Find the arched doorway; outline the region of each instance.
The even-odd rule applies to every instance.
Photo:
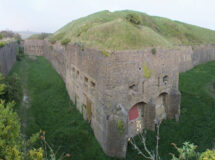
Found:
[[[128,136],[131,137],[132,137],[141,132],[144,127],[144,107],[145,103],[144,102],[140,102],[136,104],[129,110],[128,115]]]
[[[167,115],[167,95],[169,94],[165,93],[161,93],[158,97],[156,101],[156,119],[160,120],[165,119],[166,119]]]

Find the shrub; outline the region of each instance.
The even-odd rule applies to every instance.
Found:
[[[152,48],[152,50],[151,51],[153,55],[155,55],[157,51],[156,52],[156,48]]]
[[[131,13],[127,15],[126,18],[130,23],[137,25],[141,24],[142,22],[141,16],[137,15],[139,14],[133,13]]]
[[[0,34],[0,41],[3,37],[2,34]]]
[[[20,95],[22,94],[21,91],[21,83],[20,79],[17,74],[13,74],[9,76],[6,78],[5,85],[6,83],[5,92],[3,96],[2,94],[3,98],[4,99],[8,102],[13,101],[19,102],[21,98]]]
[[[61,41],[62,46],[63,45],[66,46],[71,40],[67,38]]]
[[[200,155],[199,160],[215,160],[215,149],[213,150],[208,150],[210,149],[207,150]]]
[[[49,42],[53,44],[57,43],[56,42],[56,39],[52,38],[48,40],[50,41]]]
[[[0,43],[0,48],[3,48],[6,44],[7,43],[3,41],[1,42]]]
[[[197,147],[197,146],[193,144],[188,142],[184,142],[182,147],[180,148],[177,147],[176,144],[172,143],[173,146],[177,151],[179,155],[177,158],[174,154],[170,154],[172,155],[172,160],[189,160],[198,159],[199,155],[199,153],[195,151]]]

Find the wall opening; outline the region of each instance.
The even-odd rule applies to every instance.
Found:
[[[167,112],[167,106],[168,108],[167,103],[167,95],[169,94],[165,93],[161,93],[158,97],[156,103],[156,116],[158,120],[161,120],[166,118]]]
[[[128,136],[131,137],[132,137],[141,132],[144,127],[144,105],[147,103],[141,102],[140,102],[136,104],[128,111]]]
[[[163,78],[163,83],[166,85],[168,81],[168,76],[166,74]]]

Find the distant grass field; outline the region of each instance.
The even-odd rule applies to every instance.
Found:
[[[62,80],[47,61],[42,57],[40,57],[36,60],[31,60],[27,57],[22,61],[16,63],[11,73],[17,73],[26,85],[30,99],[30,108],[26,109],[21,109],[20,116],[22,120],[27,118],[28,123],[26,133],[29,137],[33,133],[38,131],[41,129],[46,131],[47,135],[47,141],[56,148],[61,147],[60,152],[71,153],[71,160],[89,160],[94,159],[103,160],[112,159],[105,156],[105,155],[93,135],[93,133],[87,122],[83,120],[81,115],[71,103],[67,94],[65,86]],[[160,131],[160,154],[163,160],[170,159],[169,152],[176,152],[170,144],[175,143],[180,147],[184,141],[189,141],[198,145],[198,150],[203,151],[214,146],[215,144],[215,99],[212,98],[211,94],[215,94],[208,91],[208,85],[214,86],[215,74],[215,61],[200,65],[185,73],[180,74],[180,78],[179,85],[182,95],[181,112],[180,121],[176,122],[167,120],[162,123]],[[130,145],[128,147],[127,160],[140,160],[140,158]],[[153,133],[149,131],[147,140],[150,147],[152,148],[155,143],[155,138]],[[27,117],[23,113],[23,111],[27,112]]]
[[[165,47],[173,47],[176,45],[190,45],[206,43],[206,44],[211,43],[215,44],[215,31],[207,29],[202,28],[197,26],[191,25],[161,17],[150,16],[144,13],[134,11],[126,10],[113,12],[105,11],[98,12],[71,22],[66,25],[60,29],[55,33],[47,38],[53,43],[57,42],[55,41],[61,42],[65,39],[69,40],[73,43],[80,43],[86,46],[95,48],[99,49],[116,50],[123,50],[142,49],[142,48],[158,46]]]

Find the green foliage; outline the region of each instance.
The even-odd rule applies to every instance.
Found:
[[[155,55],[157,51],[156,52],[156,48],[152,48],[152,50],[151,51],[153,55]]]
[[[24,56],[24,48],[20,46],[19,47],[18,52],[16,56],[16,59],[19,61],[21,61]]]
[[[197,160],[199,156],[199,153],[196,152],[196,148],[198,147],[193,144],[188,142],[184,142],[182,147],[180,148],[178,148],[174,143],[173,145],[174,147],[177,151],[179,155],[178,156],[177,158],[174,154],[170,154],[172,155],[172,160],[195,160],[193,159]]]
[[[0,48],[3,48],[6,44],[6,42],[5,41],[1,41],[0,44]]]
[[[5,105],[3,100],[2,102],[1,100],[0,105],[0,148],[0,159],[4,159],[19,160],[21,156],[19,149],[20,148],[22,143],[20,133],[20,124],[19,119],[17,114],[13,111],[14,103],[9,103]]]
[[[127,15],[126,18],[129,22],[134,24],[137,25],[141,24],[142,22],[142,17],[139,15],[135,13],[131,13]]]
[[[1,97],[8,102],[12,101],[19,102],[21,100],[21,96],[20,96],[22,92],[21,91],[22,87],[21,89],[21,81],[17,74],[13,74],[6,77],[5,82],[6,86],[5,84],[5,91],[3,95],[1,96],[0,97]]]
[[[101,53],[107,57],[109,57],[111,55],[108,51],[104,50],[101,50]]]
[[[215,149],[213,150],[209,150],[208,148],[205,152],[201,153],[200,158],[199,156],[199,160],[215,160]]]
[[[71,40],[67,38],[61,41],[61,45],[62,45],[66,46]]]
[[[125,127],[122,121],[123,120],[118,120],[117,122],[118,132],[120,136],[121,136],[124,131]]]
[[[0,41],[3,37],[2,34],[0,34]]]
[[[152,71],[148,68],[146,64],[143,65],[144,77],[146,78],[150,78],[152,74]]]

